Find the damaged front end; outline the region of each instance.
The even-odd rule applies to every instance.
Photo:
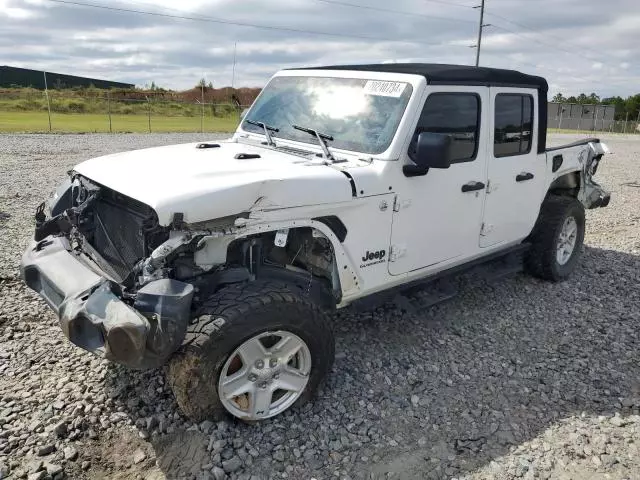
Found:
[[[37,209],[35,239],[23,255],[20,272],[28,286],[38,292],[58,315],[61,328],[67,337],[78,346],[113,361],[135,368],[151,368],[162,364],[182,343],[190,317],[194,287],[189,283],[156,275],[139,282],[144,261],[155,250],[169,240],[169,229],[159,226],[155,214],[151,208],[77,175],[60,189],[47,206],[43,204]]]
[[[266,277],[294,285],[321,305],[332,309],[341,299],[340,279],[332,243],[326,235],[311,225],[301,225],[285,230],[273,231],[256,229],[248,233],[249,212],[196,223],[185,224],[182,214],[175,213],[169,226],[160,225],[155,211],[147,205],[89,180],[75,173],[47,205],[43,204],[37,209],[35,239],[23,255],[20,272],[28,286],[40,294],[57,314],[63,332],[76,345],[110,360],[135,368],[150,368],[162,364],[182,344],[192,314],[204,300],[226,285]]]

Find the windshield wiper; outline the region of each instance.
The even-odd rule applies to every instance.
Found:
[[[270,146],[275,147],[276,145],[271,135],[271,132],[278,133],[279,129],[275,127],[266,124],[262,122],[247,119],[246,122],[252,125],[257,126],[263,129],[265,136],[267,140],[267,145]]]
[[[333,141],[334,139],[332,136],[319,132],[313,129],[308,128],[296,125],[291,125],[295,129],[307,133],[316,137],[323,152],[323,157],[328,160],[335,161],[335,159],[329,150],[326,141]]]

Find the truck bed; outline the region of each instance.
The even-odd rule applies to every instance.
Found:
[[[585,145],[589,143],[600,143],[600,139],[596,138],[586,138],[571,143],[565,144],[559,146],[555,146],[550,148],[546,148],[546,152],[552,152],[558,150],[565,149],[573,147]]]

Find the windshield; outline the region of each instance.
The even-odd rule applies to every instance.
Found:
[[[333,141],[326,142],[329,147],[371,154],[382,153],[390,146],[413,89],[409,83],[360,79],[317,77],[278,76],[270,81],[247,114],[245,118],[254,122],[261,122],[278,129],[278,133],[272,133],[272,137],[313,144],[317,144],[317,139],[307,133],[294,129],[292,125],[300,125],[333,137]],[[243,130],[263,134],[263,128],[245,120],[242,124]]]

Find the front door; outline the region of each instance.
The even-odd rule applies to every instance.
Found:
[[[440,264],[452,259],[471,255],[478,250],[477,240],[480,232],[486,180],[486,156],[487,128],[481,126],[487,123],[486,105],[489,91],[486,87],[451,87],[439,87],[428,95],[418,122],[414,138],[398,168],[409,162],[418,134],[422,132],[444,133],[452,136],[454,163],[447,169],[430,169],[425,176],[402,177],[397,189],[398,193],[394,207],[390,256],[388,265],[390,275],[398,275]]]
[[[487,150],[488,164],[488,184],[480,242],[481,247],[496,246],[503,243],[512,243],[524,239],[531,231],[537,218],[544,190],[546,156],[537,154],[537,125],[536,116],[538,99],[536,90],[523,92],[523,89],[490,88],[492,126]]]

